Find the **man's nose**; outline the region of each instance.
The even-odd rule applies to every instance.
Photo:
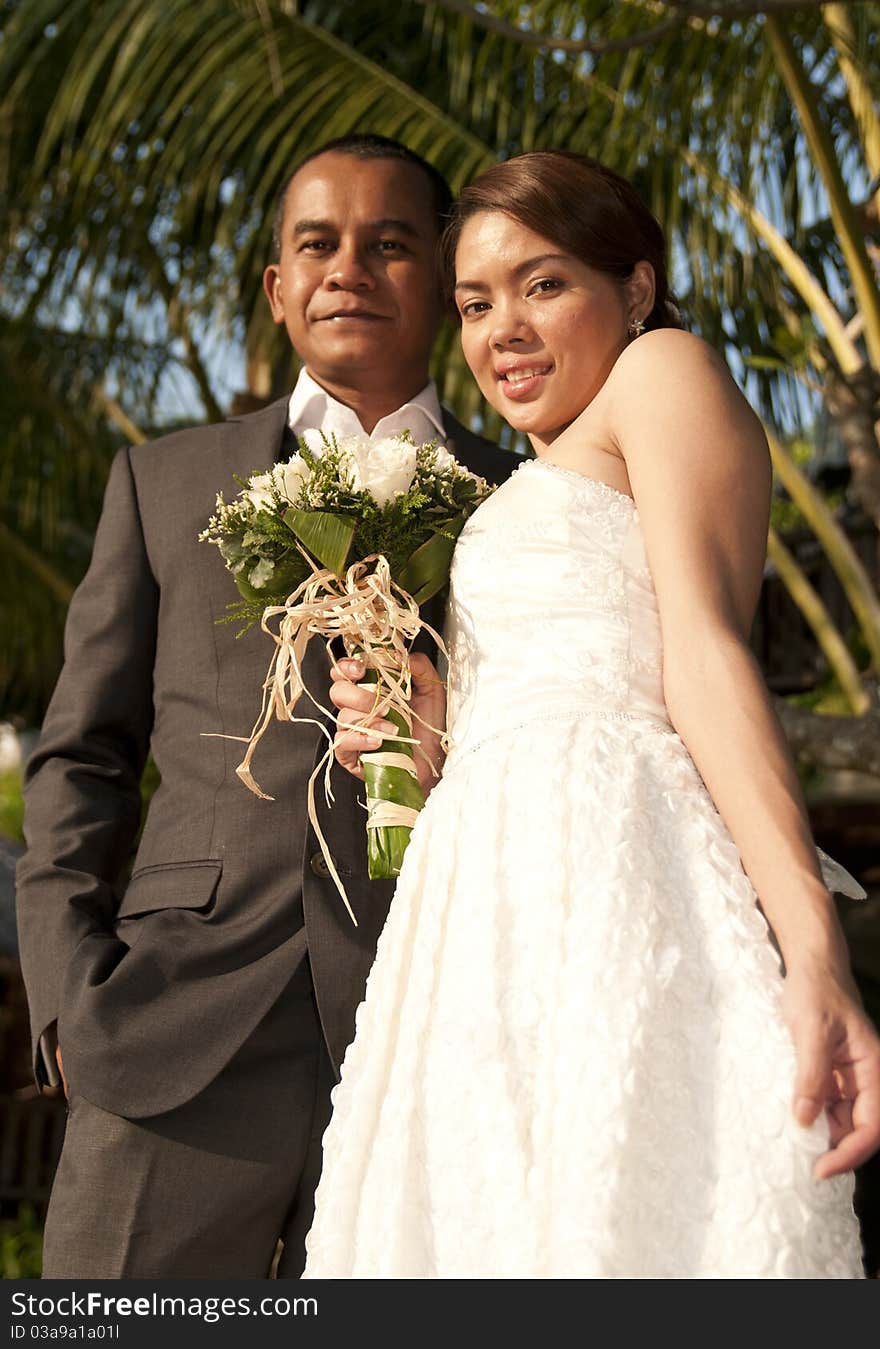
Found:
[[[325,275],[325,284],[332,289],[356,290],[373,288],[374,276],[369,264],[370,260],[365,250],[352,243],[342,243],[333,255],[332,261]]]

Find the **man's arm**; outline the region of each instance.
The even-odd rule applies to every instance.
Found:
[[[59,1013],[60,992],[71,953],[87,933],[108,929],[117,905],[116,885],[129,857],[140,816],[140,781],[152,729],[152,685],[159,592],[147,557],[128,450],[122,450],[112,465],[90,567],[71,603],[65,633],[65,662],[37,745],[25,772],[25,833],[27,848],[17,871],[17,908],[22,967],[29,999],[33,1042],[54,1059],[53,1029]],[[53,1081],[54,1074],[35,1052],[37,1080]]]

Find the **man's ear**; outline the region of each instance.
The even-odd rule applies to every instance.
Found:
[[[284,311],[281,296],[281,286],[280,269],[278,263],[272,263],[265,268],[263,275],[263,288],[268,300],[273,319],[276,324],[284,323]]]
[[[629,312],[644,319],[652,310],[655,302],[656,288],[654,270],[649,262],[642,260],[634,264],[632,273],[625,283]]]

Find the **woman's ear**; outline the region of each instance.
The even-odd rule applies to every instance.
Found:
[[[655,303],[656,289],[654,269],[649,262],[642,260],[634,264],[632,273],[625,283],[630,320],[645,320],[653,308]]]

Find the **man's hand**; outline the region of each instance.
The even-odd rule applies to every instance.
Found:
[[[64,1092],[65,1098],[69,1100],[69,1090],[66,1076],[64,1071],[62,1055],[60,1047],[56,1047],[55,1054],[56,1061],[61,1079]]]
[[[343,658],[331,672],[330,699],[339,710],[339,725],[334,742],[337,762],[363,781],[360,754],[381,748],[384,739],[392,739],[400,734],[393,722],[373,715],[375,706],[375,687],[359,684],[366,671],[362,661]],[[411,710],[428,725],[442,730],[445,725],[446,700],[444,683],[428,657],[420,653],[412,653],[410,657],[412,680]],[[440,735],[413,719],[413,736],[419,739],[423,753],[414,746],[415,760],[419,783],[426,797],[437,780],[431,765],[440,773],[445,756],[440,744]],[[354,730],[354,726],[371,728]]]

